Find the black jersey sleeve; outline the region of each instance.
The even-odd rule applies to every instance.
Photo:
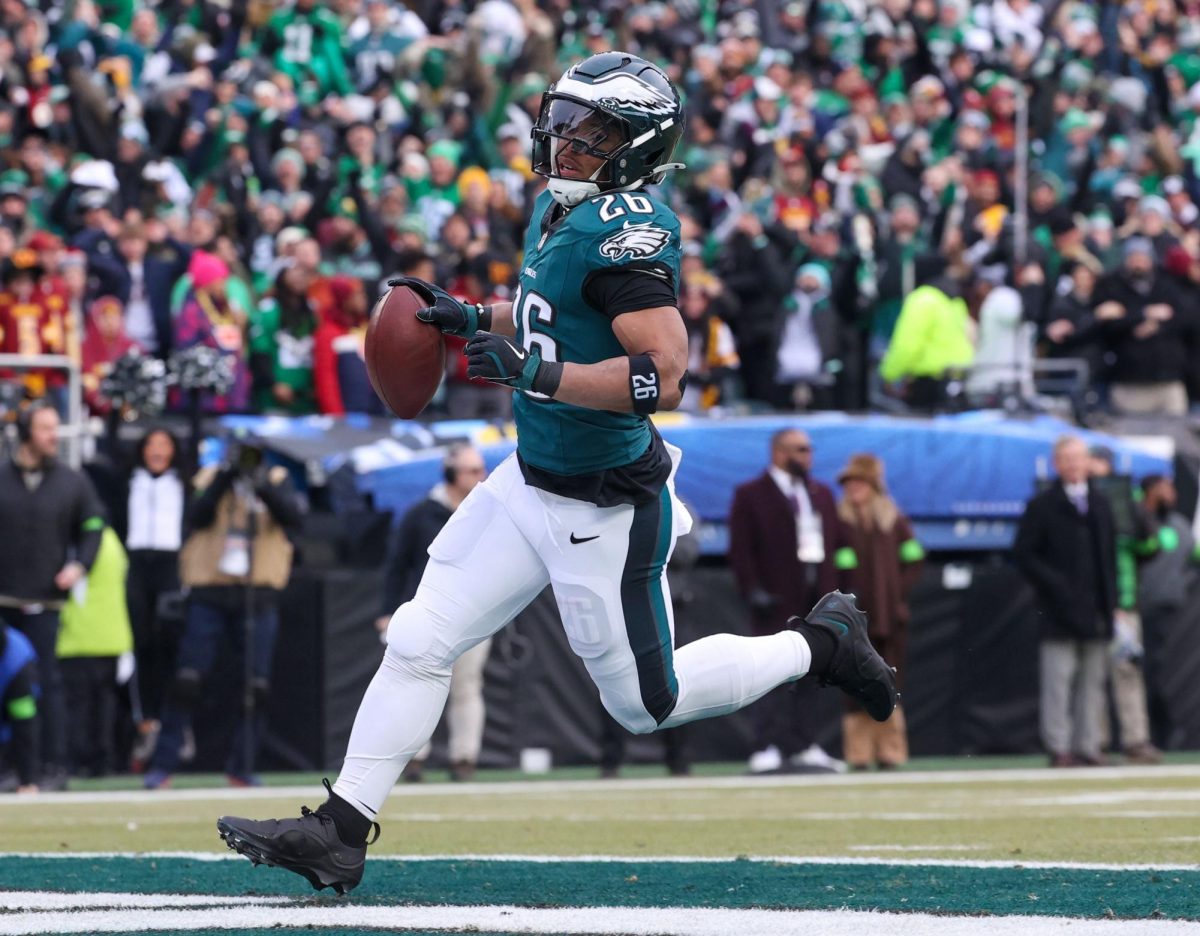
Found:
[[[585,277],[582,290],[585,301],[596,310],[614,319],[624,313],[643,309],[678,305],[677,285],[673,271],[664,263],[640,261],[592,271]]]

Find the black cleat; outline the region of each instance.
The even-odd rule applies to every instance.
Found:
[[[824,596],[803,620],[810,625],[824,627],[834,635],[837,645],[826,671],[818,675],[820,686],[837,686],[859,701],[874,720],[882,722],[889,718],[899,700],[894,669],[886,664],[870,643],[867,631],[867,614],[856,607],[854,595],[835,591]]]
[[[316,891],[330,886],[340,895],[346,894],[359,884],[363,874],[367,848],[348,846],[341,839],[330,815],[303,806],[300,819],[254,820],[226,816],[217,820],[217,829],[229,848],[246,857],[255,865],[262,864],[287,869],[305,877]],[[379,837],[379,825],[375,823],[375,837],[368,844],[373,844]]]

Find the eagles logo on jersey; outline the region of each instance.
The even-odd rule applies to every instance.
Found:
[[[599,247],[601,255],[615,263],[627,259],[649,259],[659,254],[668,243],[670,235],[667,231],[652,224],[632,224],[626,221],[622,229],[604,240]]]

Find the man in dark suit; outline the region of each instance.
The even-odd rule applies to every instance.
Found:
[[[149,253],[147,233],[141,223],[125,223],[118,232],[116,253],[91,254],[89,258],[90,272],[99,279],[101,293],[116,296],[124,304],[126,333],[147,351],[165,358],[171,351],[172,322],[170,304],[172,290],[178,280],[186,272],[191,251],[184,247],[161,256]]]
[[[805,613],[826,593],[838,587],[841,574],[853,564],[853,555],[830,488],[811,477],[812,447],[809,437],[798,429],[783,429],[771,438],[771,464],[761,476],[736,488],[730,515],[730,559],[740,591],[751,612],[752,631],[756,635],[774,634],[786,628],[788,616]],[[817,744],[819,721],[814,696],[817,686],[803,681],[774,690],[758,704],[756,753],[751,759],[751,772],[773,771],[783,766],[783,759],[791,753],[795,767],[840,769],[845,766],[829,757]]]
[[[1064,436],[1055,444],[1054,461],[1058,481],[1028,502],[1013,546],[1015,562],[1035,590],[1041,614],[1042,638],[1040,652],[1041,732],[1053,767],[1102,764],[1100,749],[1108,651],[1117,604],[1114,520],[1107,499],[1088,482],[1088,448],[1079,437]]]

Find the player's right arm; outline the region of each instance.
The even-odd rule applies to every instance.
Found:
[[[513,320],[511,302],[502,302],[487,306],[477,303],[460,302],[440,287],[415,277],[403,277],[388,281],[388,286],[405,285],[422,296],[431,304],[416,311],[416,317],[422,321],[436,325],[443,333],[470,339],[477,331],[486,331],[511,337],[515,335],[515,324]]]
[[[488,327],[486,329],[481,326],[481,330],[485,330],[510,337],[514,337],[516,333],[512,302],[506,301],[484,307],[491,310]]]
[[[687,362],[687,332],[675,306],[660,306],[622,314],[614,320],[613,331],[627,353],[592,364],[543,361],[537,345],[527,350],[504,337],[481,331],[467,344],[468,376],[488,380],[516,390],[531,391],[574,406],[607,411],[648,415],[658,410],[674,410],[682,400]]]

